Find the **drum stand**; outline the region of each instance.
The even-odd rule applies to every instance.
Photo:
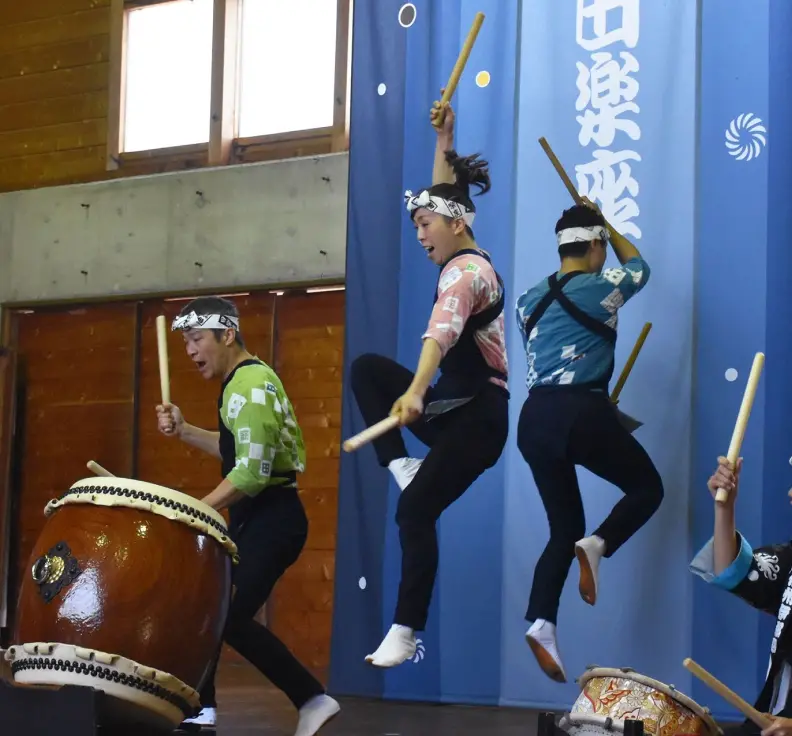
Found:
[[[181,734],[198,733],[202,736],[217,736],[214,729],[202,729],[198,726],[188,726],[184,729],[169,732],[155,731],[139,725],[124,727],[116,725],[102,725],[102,714],[105,709],[105,695],[102,691],[87,687],[75,686],[48,687],[42,686],[19,686],[0,679],[0,734],[32,736],[160,736],[164,733]]]
[[[551,712],[540,712],[538,715],[537,736],[564,736],[564,731],[556,725],[556,715]],[[642,720],[626,719],[623,723],[624,725],[623,736],[644,736],[644,724]]]
[[[556,715],[552,712],[540,712],[538,715],[537,736],[561,736],[563,732],[556,724]]]

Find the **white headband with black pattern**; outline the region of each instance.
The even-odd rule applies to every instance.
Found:
[[[172,331],[195,329],[204,329],[208,330],[232,328],[239,332],[239,318],[231,315],[209,314],[198,315],[195,311],[189,312],[191,313],[175,318],[171,326]]]
[[[475,213],[471,211],[465,206],[458,202],[431,195],[428,190],[424,190],[415,196],[411,190],[407,190],[404,195],[408,212],[411,212],[419,208],[423,208],[454,219],[463,219],[468,226],[471,227],[475,217]]]
[[[587,242],[599,239],[606,243],[609,239],[610,235],[608,230],[604,227],[600,226],[593,226],[589,227],[575,227],[563,229],[557,233],[557,243],[559,246],[564,244],[576,242]]]

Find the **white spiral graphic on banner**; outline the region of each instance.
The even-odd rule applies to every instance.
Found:
[[[740,161],[749,161],[759,156],[767,142],[767,130],[761,119],[752,113],[743,113],[731,121],[725,135],[725,145],[730,155]]]
[[[412,663],[420,663],[424,659],[425,655],[425,647],[421,639],[417,639],[416,643],[417,645],[415,654],[412,658]]]

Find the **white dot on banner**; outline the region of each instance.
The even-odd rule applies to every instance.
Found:
[[[726,370],[725,375],[726,380],[732,382],[736,380],[738,376],[738,372],[735,368],[730,368]]]
[[[401,26],[405,28],[408,28],[414,24],[417,16],[417,11],[416,6],[412,3],[406,3],[399,9],[398,19]]]
[[[358,584],[361,590],[365,590],[367,586],[367,582],[365,577],[361,577],[358,582]]]
[[[380,96],[386,95],[385,94],[387,90],[386,84],[382,83],[378,85],[377,91]]]
[[[759,576],[758,572],[756,571],[751,571],[748,576],[749,580],[753,582],[754,581],[758,580]]]
[[[489,72],[484,70],[477,73],[475,78],[476,84],[480,87],[487,87],[491,81],[491,77]]]

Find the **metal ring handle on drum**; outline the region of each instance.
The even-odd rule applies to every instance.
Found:
[[[37,559],[33,564],[31,572],[33,581],[38,585],[42,585],[49,577],[52,571],[52,558],[46,555]]]
[[[62,541],[56,544],[45,554],[36,559],[31,568],[31,576],[45,602],[50,603],[62,589],[70,585],[81,573],[79,562],[72,554],[68,544]]]

